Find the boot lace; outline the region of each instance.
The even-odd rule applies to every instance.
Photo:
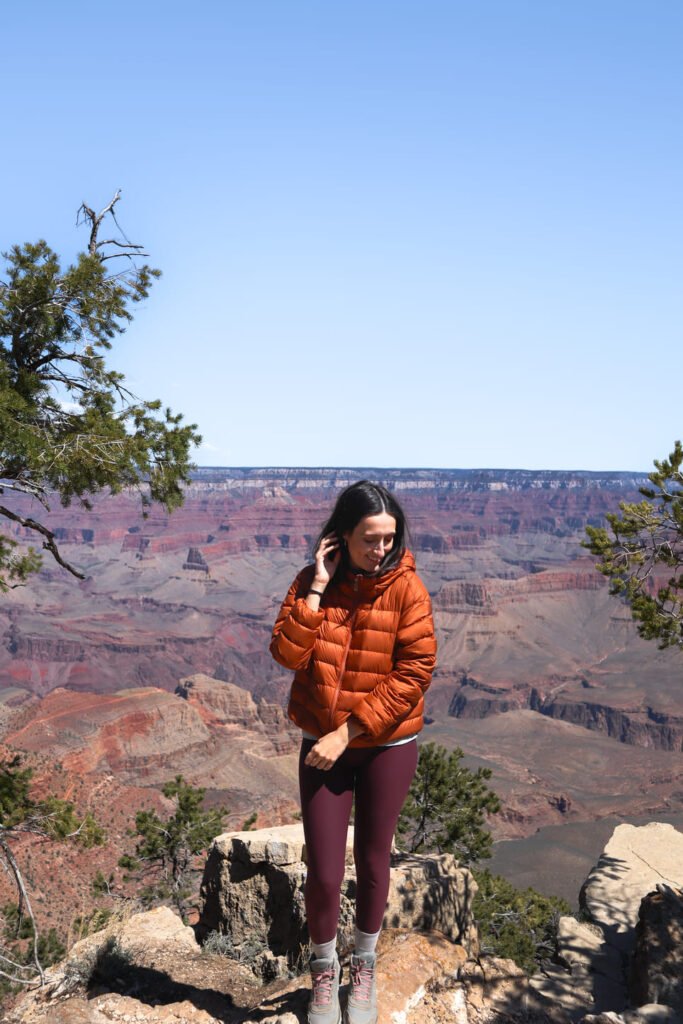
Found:
[[[332,998],[332,990],[335,978],[335,964],[318,972],[312,973],[312,986],[313,1004],[316,1006],[323,1006],[329,1004]]]
[[[350,970],[351,974],[352,990],[352,996],[355,1002],[370,1002],[372,986],[374,975],[374,964],[364,960],[360,959],[352,961]]]

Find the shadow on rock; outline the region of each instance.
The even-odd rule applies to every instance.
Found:
[[[266,1020],[271,1020],[275,1017],[282,1017],[287,1014],[293,1015],[300,1024],[306,1024],[307,1016],[307,1008],[311,990],[307,987],[298,987],[292,991],[263,1000],[257,1008],[243,1012],[239,1020],[257,1023]]]
[[[219,991],[177,981],[164,971],[134,963],[114,965],[106,957],[95,965],[86,991],[89,998],[111,993],[130,997],[150,1006],[163,1006],[187,1000],[199,1010],[204,1010],[218,1020],[231,1024],[245,1016],[244,1011],[237,1011],[232,997]]]

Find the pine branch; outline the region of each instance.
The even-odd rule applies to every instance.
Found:
[[[57,563],[78,579],[85,580],[86,576],[65,560],[62,556],[57,545],[54,532],[30,517],[23,517],[3,506],[0,506],[0,514],[26,528],[39,533],[45,538],[42,548],[51,552]]]

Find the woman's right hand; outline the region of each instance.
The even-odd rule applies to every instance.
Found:
[[[341,558],[341,551],[339,541],[335,533],[331,533],[323,537],[315,553],[315,567],[314,584],[323,587],[327,586],[337,569]]]

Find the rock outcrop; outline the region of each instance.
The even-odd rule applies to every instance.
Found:
[[[683,836],[657,824],[638,829],[620,825],[584,887],[584,904],[597,920],[581,923],[570,917],[560,920],[557,967],[529,978],[509,960],[467,955],[477,949],[469,901],[473,891],[467,875],[448,858],[410,858],[394,865],[387,918],[378,949],[379,1024],[632,1024],[681,1024],[683,901],[680,890],[661,880],[683,868],[680,846]],[[297,1024],[305,1021],[309,983],[301,976],[302,958],[293,957],[294,972],[286,970],[284,947],[303,940],[301,887],[305,870],[305,848],[300,825],[219,836],[210,854],[204,885],[205,909],[199,932],[223,932],[202,950],[194,935],[167,907],[133,916],[77,943],[62,964],[49,970],[44,988],[21,998],[5,1019],[8,1024]],[[660,888],[641,902],[640,896],[657,876]],[[350,915],[345,905],[340,938],[344,943]],[[623,968],[632,963],[630,1003]],[[347,848],[347,881],[351,880],[352,835]],[[352,898],[352,886],[345,885],[344,900]],[[222,947],[224,956],[207,949]]]
[[[304,900],[306,853],[302,824],[267,830],[228,833],[215,839],[208,857],[201,890],[203,904],[198,931],[205,936],[213,931],[223,935],[236,956],[240,957],[245,949],[264,951],[252,959],[255,971],[265,978],[284,975],[302,962],[302,952],[308,945]],[[469,870],[459,867],[452,855],[430,856],[395,855],[393,859],[385,928],[439,932],[471,953],[476,951],[476,935],[471,907],[477,887]],[[338,937],[340,949],[347,950],[352,946],[356,881],[353,863],[353,828],[347,838],[346,874],[343,882]]]
[[[225,956],[203,952],[176,916],[166,909],[133,916],[125,926],[116,925],[78,944],[65,963],[49,971],[43,991],[25,996],[5,1019],[7,1024],[233,1024],[304,1024],[309,991],[307,982],[301,976],[263,984],[243,967]],[[526,980],[506,961],[468,968],[465,950],[437,933],[390,931],[383,933],[378,950],[377,979],[381,997],[379,1024],[484,1024],[492,1020],[488,1007],[526,1011],[524,1021],[541,1023],[551,1019],[545,1014],[530,1016]],[[564,1018],[555,1015],[552,1019],[564,1023]]]
[[[183,564],[183,569],[203,572],[207,574],[209,573],[209,568],[204,558],[200,549],[196,547],[190,547],[186,560]]]
[[[237,964],[226,965],[225,957],[204,955],[192,931],[169,908],[163,907],[118,922],[74,945],[65,961],[46,972],[46,983],[43,988],[24,997],[4,1019],[9,1024],[108,1024],[130,1022],[138,1024],[213,1024],[244,1019],[245,1013],[230,1013],[236,1002],[244,1007],[258,1000],[246,971]]]
[[[645,1009],[649,1004],[660,1004],[676,1015],[683,1007],[683,902],[675,880],[683,881],[683,834],[667,824],[653,823],[641,827],[618,825],[581,891],[580,902],[591,923],[580,923],[572,918],[561,918],[558,933],[558,966],[532,978],[532,984],[546,1000],[564,1005],[573,1020],[579,1020],[587,1013],[601,1015],[612,1021],[665,1020],[677,1018],[654,1015]]]
[[[582,889],[580,896],[581,906],[601,928],[608,943],[621,952],[628,953],[633,949],[640,905],[644,897],[661,882],[677,888],[683,881],[683,834],[670,825],[661,823],[651,823],[640,827],[624,824],[617,827]]]

